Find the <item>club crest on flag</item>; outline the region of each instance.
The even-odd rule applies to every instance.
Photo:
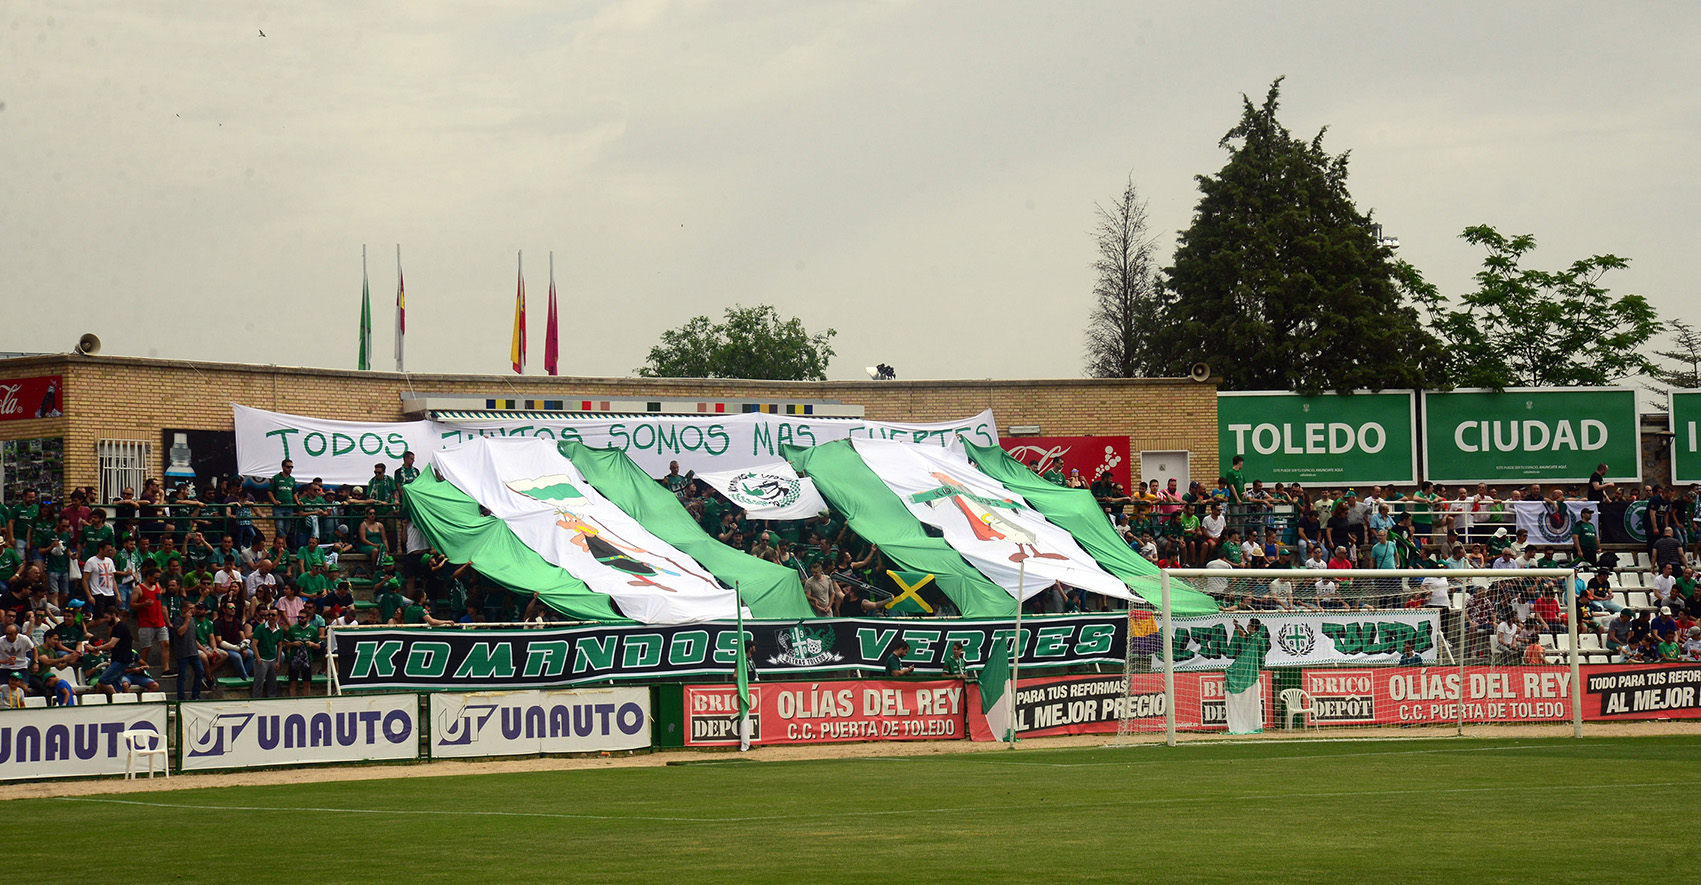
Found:
[[[1303,657],[1310,654],[1316,648],[1317,636],[1315,627],[1308,623],[1297,622],[1285,625],[1276,632],[1276,644],[1287,654],[1296,657]]]
[[[833,651],[834,635],[831,627],[813,628],[800,625],[775,631],[775,642],[780,652],[771,658],[768,663],[796,666],[810,666],[841,661],[843,657]]]
[[[798,478],[757,471],[746,471],[737,475],[732,481],[729,498],[746,508],[784,508],[796,503],[802,497],[802,483]]]

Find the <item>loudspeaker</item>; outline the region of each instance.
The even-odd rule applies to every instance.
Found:
[[[99,353],[101,348],[101,342],[98,336],[92,333],[84,333],[78,340],[75,346],[75,352],[84,355],[95,355]]]
[[[1205,382],[1209,380],[1211,376],[1210,366],[1203,362],[1198,362],[1191,367],[1190,374],[1190,378],[1197,382]]]

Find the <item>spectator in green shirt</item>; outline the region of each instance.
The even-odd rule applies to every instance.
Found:
[[[1243,503],[1246,499],[1246,482],[1244,472],[1244,457],[1237,455],[1232,459],[1231,468],[1226,475],[1229,487],[1232,492],[1232,500],[1236,503]]]
[[[271,507],[274,523],[275,534],[281,537],[290,538],[295,530],[296,481],[293,475],[293,463],[285,459],[280,466],[280,472],[271,478],[267,491],[267,500]]]
[[[380,504],[393,505],[397,502],[396,486],[394,480],[386,475],[386,466],[381,463],[374,466],[374,474],[367,488],[367,499]]]
[[[102,543],[111,542],[116,547],[116,537],[113,527],[108,524],[105,511],[101,509],[93,509],[90,524],[84,526],[80,534],[82,551],[81,558],[85,560],[97,554]]]
[[[299,697],[304,687],[310,694],[314,663],[322,646],[319,630],[310,623],[310,615],[305,610],[288,630],[287,638],[284,644],[287,663],[289,697]]]
[[[255,658],[255,672],[251,689],[251,697],[258,698],[278,696],[278,671],[281,651],[288,638],[289,630],[281,623],[281,617],[275,608],[268,608],[260,613],[260,620],[250,630],[250,640]]]

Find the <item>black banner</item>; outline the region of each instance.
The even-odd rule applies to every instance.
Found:
[[[339,683],[346,689],[413,688],[497,689],[542,687],[616,679],[663,679],[710,674],[731,677],[735,672],[737,625],[729,621],[677,626],[589,626],[532,630],[360,629],[335,631],[334,648]],[[824,619],[802,621],[745,621],[744,633],[754,644],[752,660],[759,675],[767,679],[821,671],[882,670],[881,658],[901,640],[911,647],[903,659],[919,673],[940,674],[950,645],[962,642],[968,667],[979,668],[994,646],[1010,647],[1015,621]],[[1037,617],[1023,619],[1021,663],[1025,666],[1069,666],[1098,662],[1123,663],[1128,625],[1125,616],[1108,614]]]

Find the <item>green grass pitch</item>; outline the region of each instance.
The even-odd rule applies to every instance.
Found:
[[[1701,741],[1691,736],[1577,740],[1527,739],[1252,743],[1097,749],[996,751],[960,755],[758,763],[716,754],[682,766],[418,778],[332,783],[0,802],[0,812],[31,834],[11,842],[12,868],[71,881],[341,882],[886,882],[1262,882],[1697,881],[1701,876],[1701,839],[1692,820],[1701,772]]]

